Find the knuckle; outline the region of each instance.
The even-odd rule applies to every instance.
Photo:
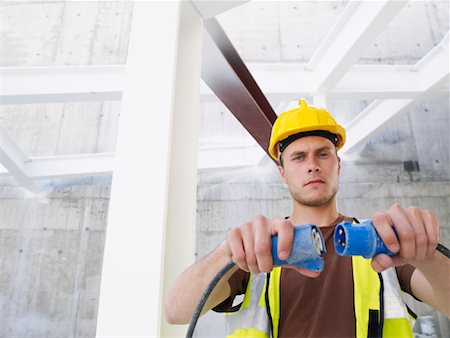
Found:
[[[267,219],[266,217],[260,214],[259,214],[255,217],[254,221],[258,223],[264,223]]]
[[[382,220],[386,219],[386,215],[385,213],[381,211],[377,211],[377,213],[376,211],[372,218],[372,221],[375,223],[381,222]]]
[[[239,236],[240,232],[239,228],[234,228],[230,230],[229,229],[227,236],[228,239],[230,240]]]
[[[402,236],[403,241],[409,241],[407,242],[414,241],[415,241],[416,237],[414,233],[415,232],[409,231],[407,231],[403,233]]]
[[[268,254],[270,250],[270,246],[268,242],[264,241],[258,241],[255,245],[255,251],[256,255],[261,255]]]
[[[257,260],[255,255],[253,254],[247,254],[246,259],[247,264],[252,267],[255,266],[257,266]]]
[[[416,217],[420,215],[420,213],[421,213],[419,208],[412,206],[411,206],[406,209],[407,213],[408,213],[413,216],[417,216]]]
[[[428,244],[434,248],[439,244],[439,240],[438,236],[433,236],[433,237],[428,239]]]
[[[419,246],[426,246],[428,243],[428,238],[426,234],[424,233],[420,233],[416,235],[416,245]]]
[[[390,210],[397,211],[402,209],[403,208],[399,205],[401,204],[395,203],[391,206]]]

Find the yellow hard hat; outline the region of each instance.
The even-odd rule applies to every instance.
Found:
[[[276,120],[272,128],[269,148],[269,152],[272,158],[278,161],[279,151],[279,143],[287,139],[288,137],[302,133],[308,133],[302,136],[311,135],[318,135],[326,137],[331,134],[337,138],[335,144],[338,150],[344,145],[346,138],[345,129],[337,123],[331,114],[323,108],[308,106],[306,100],[300,98],[299,103],[299,107],[283,112]]]

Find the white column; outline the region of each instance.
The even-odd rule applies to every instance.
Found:
[[[159,337],[161,314],[163,257],[165,234],[165,225],[169,200],[167,194],[170,170],[169,163],[172,132],[171,128],[174,98],[176,59],[178,36],[180,1],[136,2],[134,4],[133,20],[128,55],[117,145],[105,247],[97,327],[97,337]]]
[[[182,1],[180,22],[175,94],[172,130],[172,140],[170,154],[170,175],[169,182],[165,248],[163,298],[163,302],[166,297],[168,290],[180,273],[193,263],[194,259],[195,246],[197,161],[197,147],[200,101],[201,51],[202,28],[201,19],[190,1]],[[188,326],[174,325],[169,325],[165,320],[162,307],[161,329],[159,337],[184,337]]]

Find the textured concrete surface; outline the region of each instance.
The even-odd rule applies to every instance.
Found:
[[[44,194],[31,195],[16,185],[14,179],[2,178],[0,184],[0,337],[94,337],[110,186],[110,177],[44,181]],[[397,119],[348,158],[344,158],[338,203],[342,213],[367,218],[376,210],[389,207],[395,201],[405,206],[414,205],[434,210],[442,222],[442,243],[450,246],[450,126],[448,97],[420,103],[408,113]],[[125,64],[133,5],[129,2],[29,2],[1,1],[2,36],[1,66],[32,66],[114,64]],[[344,7],[347,1],[327,2],[254,2],[223,15],[219,19],[244,60],[255,62],[307,62]],[[1,114],[2,122],[29,156],[40,156],[114,151],[121,102],[78,103],[2,106]],[[285,216],[291,209],[287,188],[280,182],[275,166],[268,160],[260,167],[199,173],[198,200],[197,259],[203,257],[223,240],[229,229],[251,219],[257,214]],[[448,1],[418,1],[411,2],[378,38],[360,59],[359,63],[413,64],[441,40],[448,28]],[[203,104],[199,144],[238,142],[247,143],[250,139],[248,134],[222,105],[214,103]],[[371,102],[368,101],[335,100],[326,102],[342,123],[347,122]],[[198,335],[206,337],[218,336],[223,330],[222,315],[209,314],[199,322]],[[426,307],[412,302],[419,313],[432,313],[443,338],[450,336],[449,322]],[[406,172],[403,161],[418,161],[420,172]]]

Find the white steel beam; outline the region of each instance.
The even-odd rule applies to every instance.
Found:
[[[306,69],[311,71],[315,74],[316,92],[321,93],[330,91],[357,60],[361,54],[405,5],[408,1],[366,1],[354,0],[349,3],[329,33],[318,48],[307,65]]]
[[[200,108],[199,93],[201,70],[202,20],[191,2],[181,1],[180,25],[178,31],[178,37],[176,74],[169,161],[169,179],[167,191],[167,204],[165,230],[163,282],[162,294],[160,308],[162,315],[160,316],[161,328],[159,337],[169,337],[184,336],[187,328],[180,325],[169,325],[165,319],[163,302],[166,298],[169,290],[179,275],[190,265],[194,262],[195,252],[195,245],[197,198],[197,147]]]
[[[29,179],[34,180],[89,176],[113,174],[114,165],[114,153],[95,153],[93,154],[67,155],[36,157],[32,157],[24,163],[23,168],[24,172],[26,172]],[[3,176],[10,174],[8,170],[0,168],[0,174]]]
[[[125,67],[122,65],[112,65],[110,66],[79,66],[35,67],[4,67],[0,68],[0,72],[2,76],[2,84],[0,92],[0,101],[2,105],[11,104],[22,104],[56,102],[101,101],[105,101],[120,100],[122,95],[124,71]]]
[[[345,126],[347,134],[347,141],[342,150],[341,151],[343,154],[350,153],[355,150],[358,145],[366,141],[377,132],[390,123],[393,119],[398,117],[405,113],[421,99],[427,98],[427,93],[424,94],[414,99],[398,99],[376,100],[371,103],[367,108],[356,116],[349,124]],[[448,82],[448,75],[434,86],[441,86],[444,82]],[[433,90],[432,86],[429,90]]]
[[[163,276],[167,272],[163,264],[167,262],[166,240],[179,247],[178,258],[181,264],[194,258],[192,233],[195,225],[195,163],[196,139],[195,131],[182,131],[183,127],[190,129],[196,121],[185,122],[197,113],[195,100],[199,97],[194,88],[198,86],[200,74],[200,48],[196,47],[201,38],[196,25],[183,27],[183,1],[134,2],[133,17],[120,119],[107,229],[97,325],[96,337],[162,337],[168,332],[162,329]],[[165,238],[172,235],[167,226],[173,219],[171,213],[178,213],[177,229],[181,236]],[[190,34],[197,38],[193,46],[189,46],[189,41],[179,41]],[[189,210],[183,219],[184,208],[177,208],[184,203]],[[178,191],[176,183],[184,182]],[[171,337],[179,334],[168,333]],[[181,135],[173,135],[181,130]],[[195,66],[189,65],[194,60]],[[188,253],[184,248],[190,248]],[[179,69],[180,65],[186,69]]]
[[[45,71],[33,68],[19,68],[13,69],[1,68],[1,72],[6,74],[0,96],[0,104],[41,103],[111,100],[120,100],[122,94],[124,66],[69,67],[49,68]],[[387,98],[404,98],[414,96],[421,92],[420,81],[417,66],[413,67],[406,65],[354,65],[327,95],[328,98],[380,99]],[[304,70],[305,64],[259,64],[251,63],[247,66],[268,99],[279,100],[294,100],[301,96],[315,95],[314,73]],[[220,99],[201,80],[200,95],[200,102],[216,102]],[[20,87],[20,83],[29,84],[35,82],[36,86],[25,85]],[[448,63],[437,64],[437,67],[446,67]],[[436,55],[427,53],[427,59]],[[444,88],[438,90],[448,95]],[[7,84],[15,84],[10,89]],[[97,76],[100,72],[104,76]]]
[[[30,177],[26,166],[30,161],[30,159],[23,151],[10,134],[4,127],[2,123],[0,123],[0,162],[7,171],[11,175],[24,187],[32,192],[39,192],[40,189]]]
[[[195,6],[198,12],[205,20],[218,15],[231,9],[241,5],[250,1],[248,0],[243,1],[235,0],[231,1],[227,0],[207,0],[209,1],[201,0],[193,0],[192,2]]]
[[[412,70],[417,73],[417,81],[416,85],[420,87],[421,93],[412,98],[398,99],[376,100],[350,122],[346,127],[348,140],[341,152],[348,153],[355,149],[360,143],[366,140],[375,133],[390,122],[394,118],[409,110],[417,101],[425,99],[438,88],[448,87],[449,71],[449,35],[447,35],[439,45],[438,45],[418,63],[412,67]]]
[[[199,148],[198,165],[199,170],[204,170],[239,167],[255,165],[266,155],[264,150],[256,143],[253,145],[245,145],[237,144],[233,145],[211,146],[204,146]]]

